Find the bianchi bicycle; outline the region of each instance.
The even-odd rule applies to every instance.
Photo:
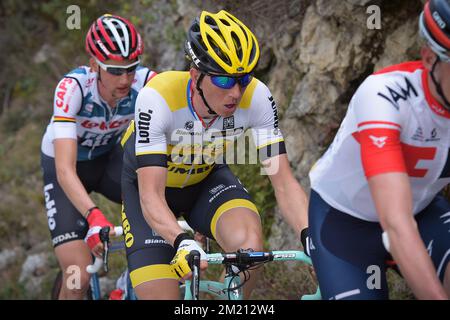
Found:
[[[207,293],[217,299],[224,300],[243,300],[243,286],[249,278],[249,270],[257,268],[264,264],[269,262],[290,261],[296,261],[311,265],[311,259],[301,251],[290,250],[263,252],[256,252],[252,250],[245,250],[241,249],[236,252],[228,253],[211,253],[206,255],[208,264],[221,264],[225,266],[225,277],[223,282],[219,281],[202,280],[200,277],[200,253],[196,251],[191,252],[187,257],[188,263],[192,271],[192,276],[191,280],[186,280],[184,287],[184,300],[199,300],[200,293]],[[320,288],[318,287],[315,293],[301,296],[301,300],[321,300]]]

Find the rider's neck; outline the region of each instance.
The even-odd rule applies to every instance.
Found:
[[[216,115],[213,115],[209,113],[207,108],[204,103],[203,100],[195,87],[192,92],[192,104],[195,111],[201,118],[206,119],[210,119],[216,117]]]

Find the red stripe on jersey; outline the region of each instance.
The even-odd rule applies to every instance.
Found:
[[[433,160],[436,155],[436,147],[420,147],[407,144],[400,141],[400,131],[393,129],[375,128],[353,133],[353,136],[361,146],[361,159],[365,174],[368,179],[373,176],[384,173],[395,172],[407,172],[410,177],[423,178],[429,170],[425,168],[416,168],[417,164],[422,160]]]
[[[412,73],[419,69],[425,69],[421,61],[408,61],[406,62],[386,67],[378,71],[373,73],[374,75],[388,73],[397,71],[410,72]]]
[[[384,173],[393,172],[407,172],[402,150],[400,139],[400,131],[394,129],[378,128],[363,130],[357,134],[358,138],[357,140],[361,146],[361,159],[365,174],[368,179],[373,176]]]
[[[408,175],[412,177],[416,177],[420,178],[425,176],[429,169],[422,168],[424,169],[417,169],[416,166],[420,160],[434,160],[436,153],[436,147],[420,147],[406,144],[402,142],[402,148],[405,161],[407,169]]]
[[[358,124],[358,128],[359,127],[367,125],[380,124],[386,125],[390,125],[398,127],[401,129],[401,125],[400,125],[396,123],[385,121],[365,121],[367,122],[362,122]]]

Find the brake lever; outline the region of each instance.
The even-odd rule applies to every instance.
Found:
[[[110,228],[111,227],[107,226],[101,229],[99,233],[100,240],[102,241],[104,247],[103,260],[103,268],[106,274],[109,270],[108,264],[109,244],[109,236]]]

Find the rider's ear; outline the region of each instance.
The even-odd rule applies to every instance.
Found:
[[[98,69],[98,65],[95,59],[91,57],[89,60],[90,71],[92,72],[96,72]]]
[[[195,84],[196,84],[200,74],[199,70],[195,68],[190,68],[190,76],[194,83]]]
[[[425,68],[429,71],[431,70],[434,63],[437,58],[437,55],[433,52],[429,46],[425,45],[423,47],[422,45],[421,52],[422,62]]]

